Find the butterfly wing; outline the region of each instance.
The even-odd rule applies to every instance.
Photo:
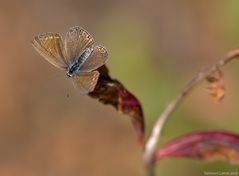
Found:
[[[108,58],[108,53],[106,49],[102,46],[94,46],[91,55],[87,58],[83,64],[80,69],[80,72],[89,72],[94,70],[102,66],[103,65],[104,65]]]
[[[97,71],[92,71],[94,72],[86,73],[82,73],[77,75],[72,78],[73,79],[73,83],[75,87],[79,88],[80,92],[80,94],[84,95],[89,93],[93,91],[97,83],[99,75],[99,72]]]
[[[67,68],[67,64],[65,60],[65,54],[62,40],[60,35],[56,33],[44,33],[34,37],[34,38],[32,42],[33,47],[39,52],[38,53],[42,56],[49,62],[58,68],[62,69],[66,69]]]
[[[68,64],[74,62],[86,48],[92,47],[94,40],[92,36],[85,30],[82,28],[78,26],[70,28],[66,35],[65,42],[65,47],[67,59]]]

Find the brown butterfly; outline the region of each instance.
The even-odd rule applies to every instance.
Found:
[[[60,34],[56,33],[44,33],[34,37],[32,43],[34,48],[49,62],[58,68],[66,71],[68,77],[72,78],[74,85],[80,89],[80,94],[87,94],[93,91],[96,85],[99,76],[99,72],[95,70],[103,65],[104,65],[108,58],[108,54],[106,48],[98,45],[94,45],[94,39],[87,31],[80,27],[76,26],[69,29],[67,33],[65,38],[64,43]]]

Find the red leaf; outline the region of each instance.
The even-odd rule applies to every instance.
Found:
[[[221,159],[226,160],[231,163],[239,164],[239,135],[227,132],[214,131],[210,132],[199,132],[186,135],[182,137],[176,139],[156,151],[154,160],[157,161],[165,157],[183,157],[195,159],[208,160]]]
[[[130,116],[137,135],[138,141],[140,145],[144,148],[144,118],[143,113],[140,102],[138,100],[135,96],[131,93],[118,81],[114,79],[113,79],[109,76],[109,72],[106,66],[103,66],[96,70],[98,70],[100,74],[97,84],[93,92],[89,93],[89,97],[90,96],[97,99],[104,104],[109,104],[115,107],[117,111],[118,111],[125,114]]]

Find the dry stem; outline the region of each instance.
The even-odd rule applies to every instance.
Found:
[[[153,176],[155,175],[154,168],[154,163],[153,159],[156,146],[157,143],[160,138],[163,129],[166,123],[170,116],[184,99],[184,97],[190,93],[198,84],[204,80],[209,76],[214,73],[221,67],[225,65],[233,59],[237,57],[239,57],[239,49],[235,49],[228,53],[225,58],[222,59],[210,67],[198,73],[183,89],[168,105],[161,114],[158,119],[154,126],[150,136],[149,137],[146,143],[144,155],[144,160],[146,164],[148,170],[148,174],[149,176]]]

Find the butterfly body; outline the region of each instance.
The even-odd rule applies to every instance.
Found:
[[[108,59],[108,55],[107,51],[104,47],[97,45],[95,47],[93,38],[87,31],[80,27],[76,26],[77,27],[73,27],[67,32],[64,43],[63,43],[61,35],[56,33],[44,33],[37,36],[33,39],[32,43],[35,49],[49,62],[53,65],[60,69],[65,70],[68,77],[72,78],[74,85],[80,89],[80,94],[86,94],[94,90],[96,84],[99,76],[99,71],[95,70],[105,64],[106,60]]]
[[[78,61],[74,62],[76,63],[71,64],[68,68],[67,75],[68,77],[72,77],[76,75],[79,71],[80,67],[80,65]]]
[[[81,67],[87,59],[88,59],[92,52],[93,51],[92,48],[86,48],[80,55],[79,57],[75,59],[75,61],[71,64],[70,64],[68,68],[67,75],[68,77],[72,77],[76,75],[78,73],[79,73]]]

